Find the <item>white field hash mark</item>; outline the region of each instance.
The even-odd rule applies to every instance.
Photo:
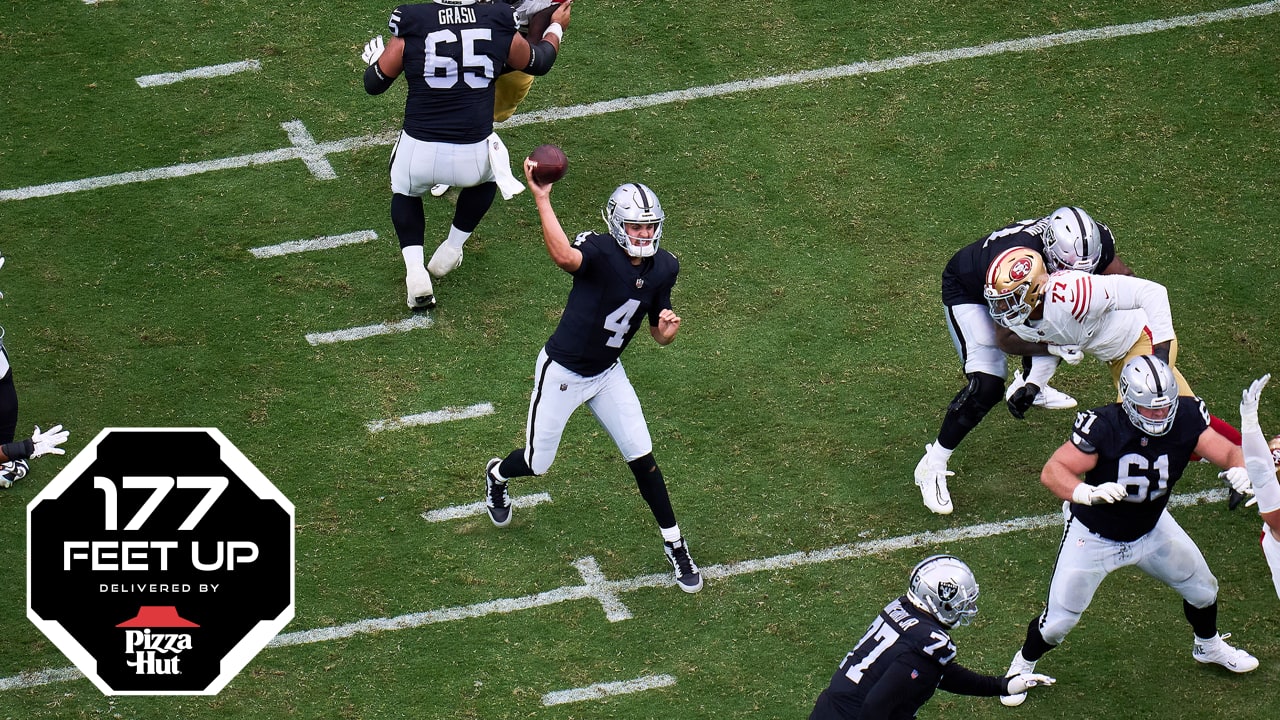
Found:
[[[614,581],[585,580],[583,585],[563,587],[522,597],[501,599],[386,618],[365,619],[343,625],[279,634],[266,647],[286,647],[341,639],[358,635],[406,629],[543,607],[574,600],[594,599],[601,603],[607,618],[617,613],[611,605],[620,593],[649,588],[670,588],[674,582],[670,571]],[[817,551],[803,551],[767,558],[700,567],[704,579],[718,580],[756,572],[788,570],[811,565],[925,547],[1053,527],[1063,523],[1062,512],[1054,512],[1046,515],[1017,518],[1005,521],[938,530],[891,538],[840,545]],[[80,679],[84,677],[75,667],[31,671],[0,679],[0,691],[30,688],[58,681]],[[1219,502],[1226,499],[1226,489],[1216,489],[1170,498],[1169,507]]]
[[[368,338],[374,336],[405,332],[416,329],[424,329],[432,327],[434,323],[431,317],[427,315],[417,315],[408,319],[395,322],[388,322],[323,333],[311,333],[306,335],[307,341],[313,346]]]
[[[303,240],[290,241],[276,245],[253,248],[248,251],[258,258],[267,258],[302,252],[330,249],[346,245],[366,242],[377,239],[377,233],[372,230],[363,230],[345,234],[319,237]]]
[[[1264,16],[1280,12],[1280,0],[1165,19],[1058,33],[955,49],[914,54],[880,61],[867,61],[832,67],[608,101],[519,114],[495,127],[504,128],[599,115],[691,100],[869,74],[1015,52],[1023,52],[1079,43],[1153,33],[1178,28],[1199,26],[1217,22]],[[37,198],[133,183],[181,177],[221,170],[295,160],[314,163],[316,158],[366,147],[393,144],[400,131],[250,154],[234,157],[0,191],[0,202]]]
[[[230,75],[250,71],[257,71],[261,69],[261,63],[257,60],[246,60],[244,61],[195,68],[179,72],[165,73],[142,76],[136,78],[137,84],[143,88],[172,84],[190,79],[202,79]]]
[[[422,513],[421,517],[429,522],[439,522],[486,514],[486,505],[482,502],[447,507]],[[552,501],[551,496],[544,492],[511,498],[511,504],[516,508],[529,508],[542,503]]]
[[[494,414],[495,410],[491,403],[485,402],[463,407],[446,407],[439,410],[404,416],[397,418],[368,421],[366,427],[370,433],[375,433],[388,430],[393,430],[409,427],[440,423],[463,419],[481,417]]]
[[[596,684],[576,689],[551,692],[542,696],[542,705],[548,706],[601,698],[609,696],[632,693],[674,685],[676,681],[675,677],[666,674],[645,676],[631,680]]]

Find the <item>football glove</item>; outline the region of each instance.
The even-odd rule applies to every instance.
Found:
[[[1031,408],[1041,390],[1039,386],[1033,383],[1026,383],[1020,387],[1010,396],[1006,402],[1009,411],[1016,419],[1024,419],[1025,412]]]
[[[1046,675],[1035,673],[1021,673],[1008,679],[1007,695],[1015,695],[1024,693],[1030,688],[1040,686],[1048,686],[1052,685],[1056,682],[1055,678]]]
[[[1083,358],[1084,354],[1079,345],[1056,345],[1050,344],[1047,351],[1052,355],[1060,358],[1064,361],[1071,365],[1079,364]]]
[[[1246,469],[1245,467],[1233,467],[1219,473],[1218,477],[1226,482],[1234,491],[1243,495],[1252,495],[1254,491]]]
[[[1083,505],[1093,505],[1105,503],[1110,504],[1123,499],[1128,495],[1127,488],[1115,482],[1109,482],[1094,486],[1081,482],[1074,490],[1072,494],[1072,502]]]
[[[379,34],[369,41],[365,46],[361,56],[366,65],[370,65],[377,61],[383,53],[385,48],[383,38]]]
[[[67,440],[69,433],[59,424],[42,433],[39,427],[36,425],[31,439],[34,447],[30,457],[35,458],[47,454],[63,455],[66,451],[58,446]]]
[[[1260,400],[1260,395],[1271,377],[1269,373],[1253,382],[1248,389],[1243,390],[1240,410],[1242,422],[1242,429],[1246,427],[1251,429],[1259,427],[1258,412]]]

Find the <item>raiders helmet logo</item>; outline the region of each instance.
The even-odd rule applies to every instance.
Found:
[[[959,589],[957,585],[950,581],[943,581],[938,584],[937,592],[941,600],[945,602],[950,602],[958,595]]]
[[[644,285],[644,280],[641,278],[637,278],[635,282],[635,286],[637,289],[641,289]]]
[[[559,388],[561,392],[567,391],[568,387],[567,383],[562,383]]]
[[[1009,273],[1010,279],[1015,282],[1021,281],[1027,278],[1031,272],[1032,268],[1032,262],[1030,258],[1024,257],[1018,259],[1010,266]]]

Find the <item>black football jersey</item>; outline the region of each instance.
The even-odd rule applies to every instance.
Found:
[[[586,232],[579,235],[573,245],[582,252],[582,264],[573,274],[573,282],[561,320],[545,346],[549,357],[574,372],[587,377],[599,374],[615,363],[647,316],[650,325],[657,325],[660,310],[671,308],[671,294],[679,269],[677,257],[662,248],[638,265],[633,265],[630,258],[610,234]]]
[[[962,248],[954,254],[944,269],[942,276],[942,296],[944,305],[986,304],[984,293],[985,277],[991,262],[1003,252],[1013,247],[1027,247],[1043,255],[1045,251],[1041,235],[1048,221],[1047,217],[1036,220],[1027,220],[1016,222]],[[1098,222],[1102,251],[1096,271],[1100,272],[1108,266],[1116,256],[1114,238],[1108,227]]]
[[[1157,437],[1147,435],[1134,425],[1121,405],[1116,403],[1077,414],[1071,441],[1080,451],[1097,455],[1097,465],[1085,475],[1084,482],[1095,486],[1114,481],[1128,488],[1128,497],[1114,504],[1082,505],[1071,503],[1072,514],[1094,533],[1115,541],[1131,542],[1151,531],[1168,503],[1172,489],[1183,473],[1203,432],[1209,425],[1209,413],[1200,398],[1179,397],[1174,423],[1167,433]]]
[[[394,10],[389,21],[390,33],[404,39],[404,73],[408,86],[404,122],[404,132],[421,141],[467,144],[482,141],[492,133],[495,96],[494,81],[505,65],[516,26],[514,9],[505,3],[482,3],[460,6],[420,3],[401,5]]]
[[[889,710],[885,717],[912,719],[918,710],[935,693],[948,665],[956,657],[956,649],[947,629],[934,617],[918,608],[903,596],[891,602],[882,610],[853,650],[847,654],[819,699],[811,718],[859,718],[866,704],[874,704],[877,711]]]

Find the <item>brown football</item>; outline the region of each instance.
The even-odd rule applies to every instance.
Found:
[[[529,154],[529,159],[536,163],[536,167],[532,169],[532,178],[540,184],[546,184],[553,183],[563,178],[567,171],[567,158],[564,152],[557,145],[545,144],[537,147]]]

